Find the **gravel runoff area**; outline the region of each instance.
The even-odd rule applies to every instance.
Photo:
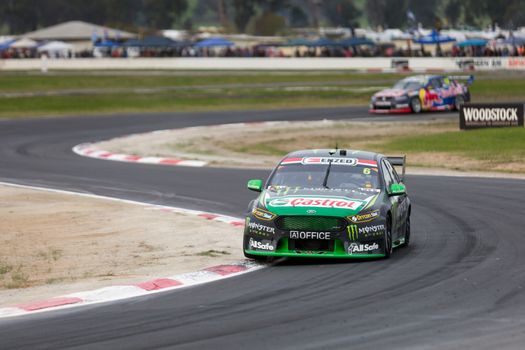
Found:
[[[0,307],[38,300],[63,294],[94,289],[110,285],[138,283],[152,278],[194,271],[207,267],[243,260],[241,248],[242,228],[219,222],[212,222],[196,216],[155,210],[147,206],[102,199],[85,197],[39,190],[0,185],[0,216],[2,220],[0,240]]]
[[[255,168],[271,168],[289,151],[308,148],[332,148],[337,144],[342,148],[371,150],[386,153],[390,152],[385,143],[399,136],[430,135],[458,130],[457,122],[436,119],[429,121],[394,122],[376,121],[333,121],[329,120],[306,122],[275,122],[227,124],[215,126],[197,127],[169,130],[161,130],[147,133],[130,135],[93,144],[94,148],[110,152],[142,156],[146,157],[151,156],[206,161],[209,166]],[[407,152],[407,174],[524,178],[525,166],[523,162],[510,162],[494,165],[489,162],[455,153],[435,152]],[[471,169],[494,169],[494,172],[475,171]]]

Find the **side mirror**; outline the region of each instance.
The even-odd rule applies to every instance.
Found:
[[[393,183],[395,184],[391,184],[389,188],[389,195],[402,195],[406,193],[406,186],[403,184],[399,184]]]
[[[259,192],[263,191],[262,190],[263,185],[262,180],[256,179],[251,179],[253,180],[249,180],[247,184],[247,188],[253,191]]]

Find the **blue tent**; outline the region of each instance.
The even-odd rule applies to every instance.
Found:
[[[488,41],[484,39],[469,39],[464,41],[455,44],[459,47],[482,46],[480,47],[486,46],[486,45]]]
[[[234,43],[226,39],[217,37],[218,38],[211,38],[205,39],[194,44],[194,47],[198,48],[215,47],[233,46],[235,44]]]
[[[142,46],[147,47],[157,47],[162,48],[175,47],[179,45],[180,44],[176,41],[166,37],[160,36],[151,36],[144,38],[142,41]]]
[[[516,46],[520,46],[525,45],[525,37],[511,37],[503,41],[504,44],[508,44]]]
[[[291,39],[284,45],[287,46],[308,46],[313,43],[309,40],[304,38],[294,38],[296,39]]]
[[[142,47],[142,41],[138,39],[129,39],[131,40],[127,40],[123,45],[125,47]]]
[[[456,41],[457,40],[449,36],[441,35],[436,31],[432,31],[431,35],[423,36],[412,40],[416,43],[421,44],[436,44],[452,42]]]
[[[102,40],[104,41],[97,42],[93,45],[96,47],[105,47],[110,48],[118,46],[120,46],[120,44],[116,42],[109,40]]]
[[[344,46],[357,46],[364,45],[371,46],[375,46],[375,43],[369,39],[363,38],[354,37],[354,38],[345,39],[338,42],[339,45]]]
[[[326,38],[320,38],[320,39],[310,42],[307,46],[317,47],[321,47],[334,46],[338,45],[336,42]]]
[[[0,44],[0,51],[2,51],[8,49],[11,45],[12,44],[17,41],[16,39],[12,39],[10,40],[5,41],[1,43]]]
[[[189,46],[188,44],[176,41],[166,37],[158,36],[150,36],[141,40],[135,39],[131,39],[127,41],[123,44],[124,47],[159,48],[170,48],[184,46]]]

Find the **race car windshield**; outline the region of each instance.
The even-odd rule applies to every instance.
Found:
[[[409,80],[402,80],[395,84],[394,89],[410,90],[414,90],[418,89],[422,87],[422,85],[419,81]]]
[[[362,188],[373,189],[379,188],[379,184],[377,168],[364,166],[353,166],[333,164],[331,165],[328,177],[326,177],[327,171],[327,165],[317,165],[292,164],[288,165],[280,165],[268,183],[268,189],[272,190],[276,190],[284,188],[307,189],[337,189],[341,190]],[[326,184],[324,183],[326,178]]]

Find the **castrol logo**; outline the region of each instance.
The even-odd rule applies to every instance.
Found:
[[[333,198],[311,197],[290,197],[286,198],[278,198],[270,201],[269,204],[270,206],[279,207],[314,207],[335,208],[339,208],[355,210],[361,206],[362,201],[353,200],[345,198]]]

